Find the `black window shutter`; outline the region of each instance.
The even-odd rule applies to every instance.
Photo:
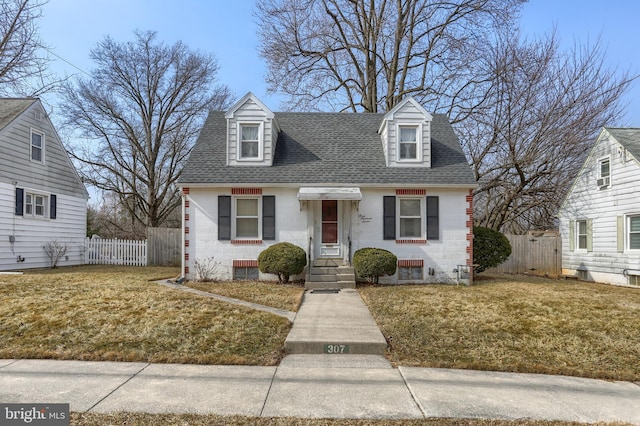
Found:
[[[231,196],[218,196],[218,240],[231,240]]]
[[[20,188],[16,188],[15,193],[15,215],[22,216],[23,216],[24,208],[24,189]]]
[[[275,229],[275,196],[262,196],[262,223],[263,227],[262,232],[262,240],[276,240]]]
[[[50,196],[50,218],[52,219],[56,219],[57,205],[57,196],[53,194],[51,195]]]
[[[439,240],[439,196],[426,196],[427,210],[427,240]]]
[[[384,240],[395,240],[396,236],[396,196],[383,196],[383,236]]]

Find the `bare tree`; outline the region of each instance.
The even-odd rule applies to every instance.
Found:
[[[38,36],[37,22],[42,13],[41,8],[47,1],[35,0],[0,0],[0,95],[36,96],[49,91],[59,82],[46,72],[50,61],[46,53],[46,47]]]
[[[480,187],[474,196],[476,224],[497,230],[518,233],[531,229],[550,229],[556,227],[555,215],[600,127],[614,123],[620,118],[625,107],[621,103],[622,96],[628,89],[632,78],[627,74],[606,68],[605,54],[598,41],[594,46],[576,46],[571,51],[561,51],[555,31],[540,40],[522,41],[516,31],[506,31],[486,56],[485,73],[491,76],[485,102],[458,128]]]
[[[158,227],[171,218],[180,202],[175,184],[203,121],[209,109],[223,109],[229,105],[232,97],[227,86],[214,85],[218,67],[216,59],[211,55],[192,51],[180,41],[170,46],[156,41],[156,32],[136,32],[134,42],[118,43],[106,36],[92,51],[90,56],[97,66],[89,78],[65,85],[63,111],[69,124],[80,130],[84,143],[77,143],[71,151],[72,157],[79,161],[85,182],[103,191],[117,194],[120,206],[125,209],[134,221],[144,226]]]
[[[483,46],[489,43],[494,28],[510,21],[519,9],[522,0],[464,0],[458,1],[414,0],[258,0],[257,11],[261,56],[266,60],[268,68],[267,81],[269,90],[289,95],[288,108],[329,109],[374,112],[389,110],[405,97],[411,95],[422,103],[432,105],[432,110],[454,113],[461,119],[482,99],[475,86],[479,83],[471,65],[481,57]]]

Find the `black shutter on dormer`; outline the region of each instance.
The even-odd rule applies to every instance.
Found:
[[[218,240],[231,240],[231,196],[218,196]]]
[[[15,215],[22,216],[23,216],[24,212],[24,189],[20,188],[16,188],[15,193]]]
[[[395,240],[396,236],[396,196],[383,196],[383,240]]]
[[[439,240],[439,196],[426,196],[427,230],[427,240]]]
[[[57,205],[57,196],[53,194],[51,195],[50,196],[50,219],[56,219]]]
[[[263,225],[262,234],[262,240],[276,240],[275,223],[275,196],[262,196],[262,227]]]

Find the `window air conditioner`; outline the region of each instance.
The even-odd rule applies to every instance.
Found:
[[[597,179],[597,186],[600,187],[600,188],[609,186],[610,182],[610,177],[605,177]]]

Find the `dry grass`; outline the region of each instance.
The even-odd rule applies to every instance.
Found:
[[[2,321],[0,332],[0,358],[32,358],[218,364],[274,365],[281,359],[283,344],[291,325],[286,319],[269,314],[166,288],[149,280],[174,277],[180,272],[175,268],[96,266],[84,266],[28,272],[23,275],[0,275],[0,317]]]
[[[304,284],[280,284],[269,282],[234,282],[186,282],[185,285],[200,290],[247,301],[294,312],[298,311],[304,292]]]
[[[385,420],[363,419],[311,419],[289,418],[260,418],[254,417],[183,414],[149,414],[127,413],[106,414],[90,413],[71,413],[71,425],[82,426],[108,426],[117,425],[140,426],[146,425],[189,426],[231,425],[240,426],[285,426],[289,425],[310,426],[321,426],[325,425],[342,426],[480,426],[584,426],[584,423],[559,421],[531,420],[520,419],[515,421],[479,419],[459,419],[437,418],[414,420]],[[596,423],[594,425],[622,425],[625,423]]]
[[[359,290],[385,336],[392,336],[392,348],[388,357],[397,365],[555,374],[607,379],[639,381],[640,374],[640,290],[599,284],[535,278],[496,277],[479,281],[472,287],[442,285],[389,287],[364,287]]]

